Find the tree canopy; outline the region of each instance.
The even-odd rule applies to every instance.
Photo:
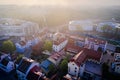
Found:
[[[15,49],[15,46],[12,41],[8,40],[6,41],[4,41],[2,45],[2,50],[8,53],[13,53],[11,52],[15,51],[16,47]]]
[[[43,50],[45,50],[52,51],[52,42],[47,40],[46,40],[43,46]]]
[[[62,60],[61,64],[59,65],[60,67],[59,68],[60,72],[58,73],[60,73],[59,77],[61,78],[65,75],[67,74],[68,70],[68,63],[67,59],[63,59],[65,60]]]

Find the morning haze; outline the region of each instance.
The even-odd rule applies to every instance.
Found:
[[[0,17],[5,17],[18,18],[22,19],[29,20],[39,23],[41,26],[45,26],[44,18],[45,18],[48,26],[56,26],[67,23],[71,20],[89,19],[98,19],[98,17],[102,19],[110,19],[114,17],[120,18],[119,17],[119,0],[85,0],[51,0],[23,0],[25,1],[17,0],[1,0],[0,3]],[[103,4],[104,3],[106,4]]]

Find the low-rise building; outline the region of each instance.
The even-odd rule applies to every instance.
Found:
[[[108,42],[100,39],[92,38],[86,38],[85,43],[85,48],[92,49],[96,51],[98,51],[100,49],[103,51],[107,50],[106,49],[107,43]]]
[[[113,52],[115,52],[116,48],[116,45],[110,44],[108,43],[106,47],[106,50]]]
[[[120,63],[115,63],[115,71],[114,69],[115,72],[120,74]]]
[[[32,34],[33,35],[39,33],[40,29],[39,30],[39,25],[35,23],[28,21],[16,19],[8,18],[0,18],[0,35],[2,36],[6,35],[4,36],[28,36]]]
[[[84,79],[87,80],[101,80],[102,78],[102,65],[100,63],[92,61],[93,60],[89,60],[84,63],[84,67],[83,70],[84,68],[83,74],[82,74]]]
[[[44,73],[48,74],[49,70],[49,66],[54,63],[50,62],[52,61],[46,60],[44,61],[42,61],[40,65],[42,70],[43,70]]]
[[[68,43],[65,49],[65,51],[71,54],[72,55],[74,55],[80,52],[83,48],[80,47],[74,44],[70,44]]]
[[[80,36],[72,35],[73,36],[69,36],[69,43],[73,43],[77,46],[82,47],[84,47],[85,43],[85,37],[84,36]]]
[[[28,80],[26,78],[31,69],[35,67],[35,66],[39,66],[39,63],[31,59],[29,59],[25,57],[23,57],[17,68],[17,72],[19,80]]]
[[[89,59],[95,60],[96,61],[100,61],[101,57],[101,53],[96,51],[84,48],[82,51],[81,51],[76,55],[72,58],[68,64],[68,73],[71,75],[75,76],[79,77],[77,76],[82,76],[82,75],[84,71],[84,62],[88,60]]]
[[[35,66],[29,71],[29,72],[26,78],[28,79],[26,80],[46,80],[46,78],[44,74],[42,72],[40,68],[41,67]]]
[[[102,23],[98,23],[98,25],[96,31],[101,32],[114,33],[115,33],[116,30],[114,30],[118,28],[119,29],[120,24],[115,22],[100,22]],[[106,26],[106,28],[102,28],[105,27]],[[119,34],[120,34],[120,33],[119,32]]]
[[[65,48],[66,44],[67,46],[68,41],[63,34],[55,34],[55,36],[53,40],[53,46],[52,47],[55,52],[58,52]]]
[[[70,21],[69,23],[69,27],[68,27],[70,31],[75,31],[79,30],[88,31],[92,31],[93,29],[93,22],[92,22],[89,20],[83,20],[79,21]]]
[[[16,51],[20,53],[26,52],[25,51],[25,50],[33,46],[37,45],[40,41],[40,39],[38,37],[34,38],[32,37],[28,37],[30,38],[25,39],[27,40],[21,41],[20,42],[15,44],[16,48]]]
[[[65,55],[65,51],[63,50],[59,52],[55,52],[47,59],[50,61],[55,65],[57,66],[64,57]]]
[[[120,62],[120,53],[114,53],[114,57],[116,62]]]
[[[112,65],[112,70],[116,73],[120,74],[120,62],[113,62]]]
[[[114,53],[114,61],[111,66],[112,70],[116,73],[120,74],[120,53]]]
[[[0,61],[0,68],[4,71],[8,73],[12,71],[12,70],[16,68],[15,67],[14,63],[11,59],[11,57],[7,54],[2,54],[0,57],[1,58]]]

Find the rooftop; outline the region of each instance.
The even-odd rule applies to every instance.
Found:
[[[27,76],[27,80],[39,80],[39,78],[43,75],[40,68],[38,66],[34,66],[30,71]]]
[[[1,61],[1,65],[2,64],[5,66],[7,66],[10,60],[8,57],[8,56],[2,59],[4,60]]]
[[[63,38],[58,38],[57,40],[53,41],[54,46],[55,45],[58,45],[65,41],[67,39]]]
[[[51,63],[52,64],[49,60],[46,60],[41,63],[41,68],[47,73],[49,71],[49,67]]]
[[[48,57],[56,61],[63,57],[65,54],[64,50],[59,51],[61,52],[54,52],[53,55],[49,56],[51,57]]]
[[[85,61],[88,59],[93,59],[99,61],[100,61],[101,55],[103,53],[92,50],[84,48],[83,49],[83,50],[78,53],[78,54],[73,57],[74,58],[70,60],[73,61],[79,66]]]
[[[24,73],[26,73],[33,61],[34,60],[23,58],[20,63],[18,67],[18,70]]]
[[[84,48],[82,48],[78,46],[73,43],[69,44],[67,44],[66,49],[66,51],[74,53],[78,53]]]
[[[88,38],[87,37],[88,41],[94,42],[98,44],[106,44],[107,41],[99,39],[93,38]]]

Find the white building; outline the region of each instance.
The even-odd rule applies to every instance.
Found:
[[[59,41],[54,42],[53,46],[53,50],[57,52],[58,52],[63,49],[66,45],[68,41],[69,40],[64,39]]]
[[[40,66],[38,65],[40,64],[31,59],[29,59],[25,57],[23,57],[17,68],[17,72],[19,80],[28,80],[26,78],[31,69],[36,66]]]
[[[112,64],[112,68],[114,71],[115,72],[120,74],[120,62],[113,62]]]
[[[115,72],[120,74],[120,63],[116,64],[115,65]]]
[[[119,61],[120,63],[120,53],[114,53],[114,55],[115,61]]]
[[[87,20],[82,20],[84,21],[70,21],[69,24],[69,30],[72,31],[80,30],[80,29],[84,31],[92,31],[93,29],[93,23],[91,21]]]
[[[67,45],[68,41],[65,37],[65,36],[62,35],[64,34],[59,34],[55,35],[56,36],[52,39],[54,39],[53,42],[53,46],[52,47],[55,52],[59,52],[61,50]]]
[[[70,74],[70,75],[78,77],[78,76],[82,76],[84,71],[84,66],[85,68],[84,62],[89,59],[91,59],[97,62],[98,61],[100,61],[101,55],[101,53],[93,50],[87,49],[86,48],[84,49],[78,53],[78,54],[73,57],[73,59],[71,59],[71,60],[68,64],[68,74]]]
[[[107,43],[108,42],[100,39],[92,38],[86,38],[85,41],[85,48],[92,49],[96,51],[100,48],[103,50],[101,51],[105,51],[106,49]]]
[[[120,53],[114,53],[114,57],[115,61],[112,63],[112,68],[114,71],[115,72],[120,74]]]
[[[39,30],[39,25],[35,23],[27,21],[17,19],[5,18],[0,18],[0,35],[3,36],[3,35],[8,36],[22,36],[33,35],[37,33],[39,33],[40,29]]]

